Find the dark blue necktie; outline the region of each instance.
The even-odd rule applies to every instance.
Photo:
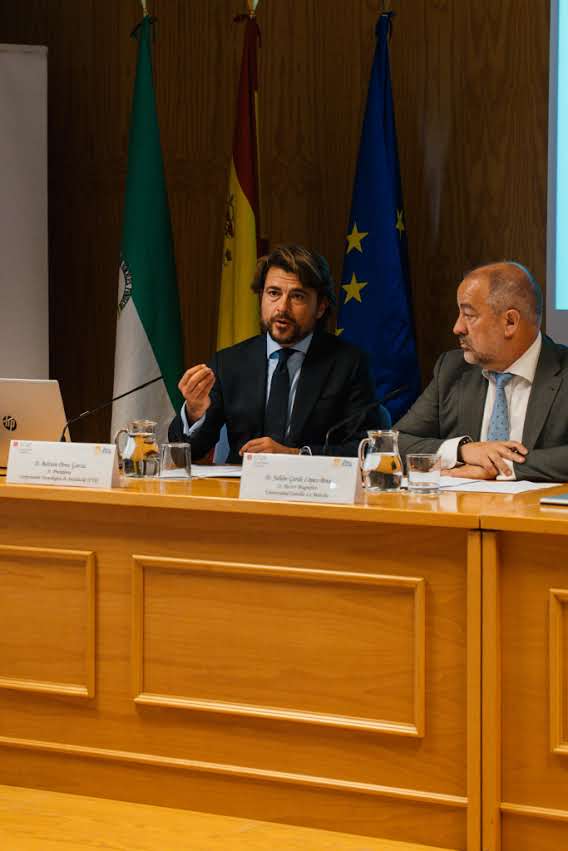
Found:
[[[279,361],[272,376],[269,398],[265,410],[265,423],[264,434],[279,443],[283,443],[285,439],[288,416],[288,409],[290,389],[290,380],[287,363],[290,357],[296,350],[289,348],[281,348],[278,352]]]
[[[504,441],[509,440],[510,432],[509,414],[505,391],[505,387],[513,377],[512,373],[505,372],[503,373],[491,372],[490,374],[494,376],[496,388],[495,400],[488,428],[487,440],[492,441]]]

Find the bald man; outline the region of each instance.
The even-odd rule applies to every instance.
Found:
[[[436,363],[432,381],[410,410],[395,426],[400,432],[399,445],[403,455],[414,452],[439,453],[446,474],[481,479],[513,479],[539,481],[568,481],[568,349],[541,335],[542,295],[540,288],[528,270],[516,262],[503,262],[479,267],[468,273],[458,287],[457,299],[459,314],[453,329],[461,349],[443,354]]]

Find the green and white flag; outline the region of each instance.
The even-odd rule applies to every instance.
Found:
[[[183,371],[182,337],[173,243],[153,83],[151,51],[152,18],[146,14],[132,35],[138,40],[138,56],[132,108],[128,155],[128,168],[123,219],[120,268],[113,396],[117,396],[140,384],[162,375],[164,379],[113,404],[112,419],[112,434],[132,420],[143,418],[157,421],[159,438],[165,439],[168,424],[184,402],[176,386]]]

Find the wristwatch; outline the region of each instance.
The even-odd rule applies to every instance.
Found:
[[[459,463],[463,463],[463,460],[461,450],[463,446],[473,442],[472,438],[468,436],[464,436],[459,442],[457,446],[457,451],[456,458]]]

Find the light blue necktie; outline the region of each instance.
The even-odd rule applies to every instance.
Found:
[[[509,440],[510,430],[508,407],[505,391],[505,387],[513,377],[513,373],[503,372],[505,373],[491,372],[488,374],[494,376],[496,388],[496,394],[487,434],[487,440],[492,441],[502,441]]]

